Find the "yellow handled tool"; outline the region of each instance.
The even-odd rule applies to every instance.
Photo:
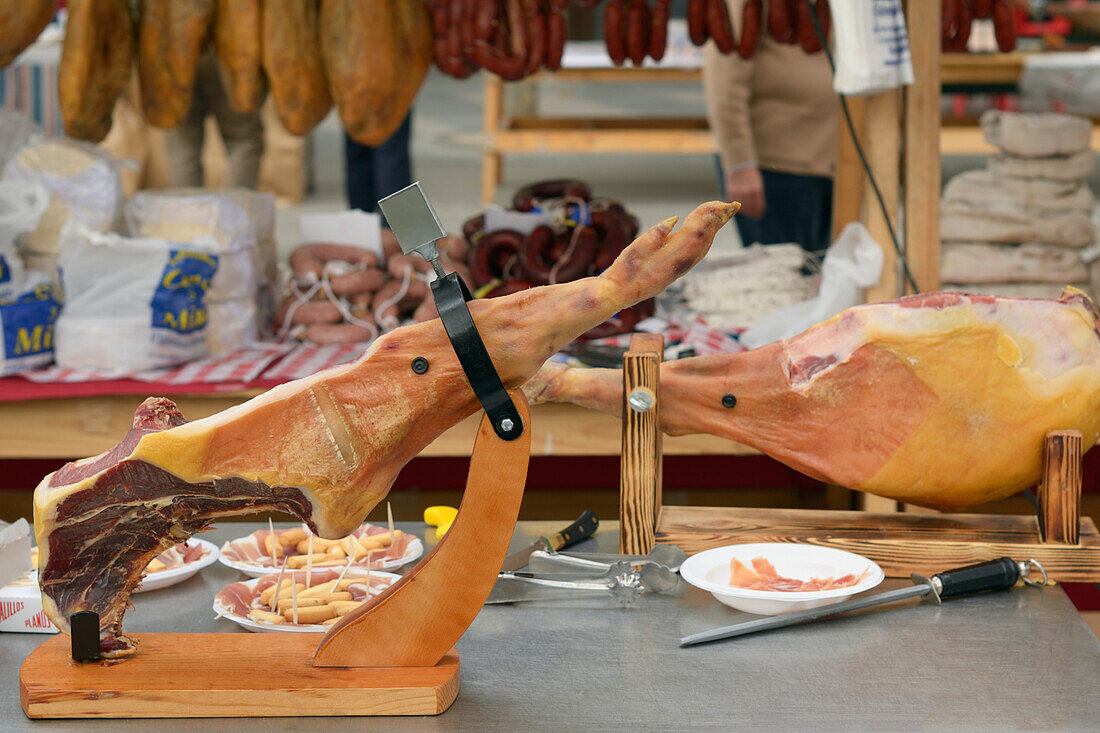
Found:
[[[429,525],[436,527],[436,533],[437,537],[441,537],[448,531],[458,512],[457,508],[441,505],[437,505],[426,508],[424,512],[424,521]]]

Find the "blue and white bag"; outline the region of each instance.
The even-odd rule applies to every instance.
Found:
[[[218,268],[218,255],[195,245],[184,245],[157,238],[130,238],[111,233],[93,232],[72,221],[62,229],[59,267],[66,301],[55,328],[55,359],[59,366],[96,372],[104,376],[118,376],[175,365],[204,357],[207,353],[205,328],[209,319],[207,295]]]
[[[49,274],[30,271],[22,281],[22,291],[11,297],[0,299],[0,377],[45,366],[53,361],[53,345],[55,321],[58,317],[60,307]]]

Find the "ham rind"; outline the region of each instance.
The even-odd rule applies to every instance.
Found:
[[[139,409],[130,432],[116,448],[101,456],[70,464],[44,479],[35,491],[35,528],[40,552],[40,578],[44,609],[60,630],[68,632],[70,614],[87,609],[99,613],[103,655],[117,658],[133,652],[132,641],[121,635],[121,621],[128,599],[145,566],[159,551],[186,539],[221,516],[271,510],[295,514],[320,536],[333,539],[348,535],[387,493],[401,467],[441,433],[480,408],[439,319],[394,330],[376,340],[360,359],[278,387],[214,416],[187,423],[169,400],[149,399]],[[469,308],[505,386],[519,387],[563,345],[623,309],[654,296],[696,264],[706,254],[715,233],[735,214],[740,205],[712,201],[697,208],[674,234],[675,218],[661,222],[636,239],[601,276],[523,291],[509,296],[472,302]],[[410,363],[419,356],[428,360],[428,372],[415,374]]]
[[[708,433],[751,446],[819,480],[907,502],[943,509],[961,509],[1005,497],[1036,483],[1041,473],[1044,435],[1051,430],[1080,430],[1088,447],[1100,438],[1100,312],[1084,294],[1068,288],[1057,301],[937,292],[851,308],[797,336],[747,352],[690,358],[661,364],[661,429],[668,434]],[[570,402],[617,415],[622,409],[622,376],[619,370],[575,369],[549,364],[523,388],[532,404],[549,401]],[[723,407],[722,398],[731,393],[737,400],[732,408]]]

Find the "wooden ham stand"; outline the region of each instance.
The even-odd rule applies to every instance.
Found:
[[[1080,516],[1082,436],[1078,431],[1052,431],[1045,436],[1043,477],[1039,487],[1038,516],[978,514],[873,513],[849,511],[669,506],[662,503],[660,409],[658,373],[664,341],[660,336],[636,334],[624,359],[624,389],[620,509],[622,553],[649,553],[655,542],[676,543],[690,555],[721,545],[757,542],[797,542],[837,548],[861,554],[879,563],[887,576],[908,578],[912,572],[928,576],[945,569],[1007,556],[1020,561],[1033,558],[1043,565],[1051,579],[1066,582],[1100,582],[1100,533],[1092,519]]]
[[[459,687],[459,659],[454,645],[484,605],[507,552],[517,519],[526,478],[531,440],[529,409],[519,391],[509,393],[526,427],[520,437],[509,442],[497,437],[488,419],[483,417],[474,444],[464,496],[455,522],[433,550],[399,581],[330,629],[317,645],[316,634],[149,633],[133,635],[141,643],[138,652],[128,659],[85,664],[72,661],[69,636],[60,633],[43,643],[27,658],[20,671],[21,705],[30,718],[132,718],[393,715],[432,715],[444,712],[456,698]]]

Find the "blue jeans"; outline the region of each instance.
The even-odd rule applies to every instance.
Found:
[[[377,201],[411,184],[412,178],[409,148],[412,110],[393,134],[381,145],[373,147],[360,144],[345,133],[346,184],[349,207],[369,212],[377,211]],[[383,226],[387,225],[383,216]]]
[[[758,220],[739,214],[734,218],[744,245],[755,243],[770,244],[795,242],[801,245],[807,252],[822,253],[831,243],[831,226],[833,182],[830,178],[792,174],[762,169],[765,205],[765,214]]]

